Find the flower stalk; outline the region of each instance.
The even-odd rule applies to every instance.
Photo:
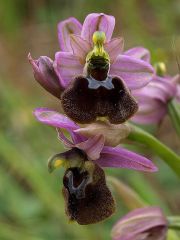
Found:
[[[177,104],[175,100],[171,100],[168,104],[168,113],[171,120],[172,124],[176,131],[176,132],[180,138],[180,108]]]
[[[172,150],[165,145],[152,135],[149,133],[138,127],[134,125],[131,125],[132,129],[132,130],[129,136],[128,135],[128,139],[144,144],[151,148],[151,150],[163,160],[177,175],[179,178],[180,176],[180,156],[179,156]]]
[[[180,230],[180,216],[169,216],[167,217],[168,223],[168,228],[171,229],[176,230]]]

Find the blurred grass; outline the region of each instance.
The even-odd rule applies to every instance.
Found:
[[[79,0],[73,1],[67,0],[39,1],[31,0],[0,1],[0,54],[1,58],[0,71],[0,200],[0,240],[19,240],[23,239],[32,240],[56,240],[60,239],[87,240],[93,240],[110,239],[110,231],[113,224],[118,218],[127,212],[127,208],[120,197],[115,193],[118,208],[116,214],[105,222],[90,226],[80,226],[76,224],[69,224],[64,212],[64,202],[61,194],[63,169],[51,175],[47,171],[46,161],[50,155],[64,150],[61,144],[57,139],[55,130],[37,123],[32,115],[33,108],[41,106],[48,106],[59,110],[59,103],[52,97],[37,85],[33,79],[31,68],[28,64],[26,57],[30,50],[35,57],[42,55],[48,55],[53,58],[54,52],[58,50],[58,44],[56,34],[56,26],[58,21],[73,15],[82,21],[89,12],[105,12],[116,16],[116,33],[125,36],[126,48],[138,45],[143,45],[151,49],[153,61],[162,60],[168,62],[168,70],[172,73],[178,72],[171,46],[172,37],[175,36],[177,49],[179,40],[180,4],[178,0],[146,0],[129,0],[101,1],[91,0],[87,1]],[[147,203],[161,206],[168,213],[173,212],[177,214],[180,210],[180,202],[179,181],[168,167],[158,159],[154,159],[160,168],[159,172],[155,174],[142,174],[132,171],[120,169],[108,169],[106,173],[115,176],[128,184],[139,193]],[[178,152],[179,142],[170,126],[168,120],[160,131],[161,138]],[[146,155],[150,155],[149,150],[145,148],[134,146],[129,146],[136,151],[143,151]]]

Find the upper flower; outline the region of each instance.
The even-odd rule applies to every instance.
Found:
[[[71,18],[59,24],[58,29],[60,44],[63,51],[56,53],[55,57],[54,68],[62,83],[65,89],[61,97],[62,101],[62,107],[67,115],[76,122],[81,123],[90,123],[94,121],[99,117],[107,117],[110,122],[114,124],[122,123],[129,119],[138,109],[137,103],[130,93],[128,89],[137,89],[147,84],[150,80],[153,74],[153,70],[149,63],[138,59],[129,55],[122,54],[123,42],[122,38],[111,39],[115,23],[114,17],[103,14],[89,14],[86,18],[80,32],[80,23],[76,20]]]
[[[93,46],[93,34],[97,31],[104,32],[106,38],[104,44],[104,50],[108,53],[110,60],[110,65],[109,74],[117,76],[121,79],[123,79],[127,86],[131,89],[136,89],[140,88],[144,86],[151,80],[153,73],[153,69],[150,64],[144,61],[142,56],[141,60],[131,55],[138,55],[138,50],[135,54],[130,51],[123,54],[123,50],[124,42],[122,38],[115,38],[111,39],[113,32],[115,24],[115,17],[101,13],[92,13],[87,16],[82,26],[78,19],[72,18],[72,17],[58,24],[58,34],[60,46],[62,51],[56,53],[55,58],[54,66],[57,74],[63,86],[67,87],[74,77],[82,74],[86,60],[87,54],[92,50]],[[142,50],[143,49],[139,48],[139,54],[142,55]]]
[[[133,96],[137,99],[139,108],[137,113],[136,113],[132,119],[134,122],[142,124],[154,124],[158,123],[163,119],[167,112],[168,104],[169,100],[175,99],[180,102],[180,91],[179,93],[180,86],[179,81],[180,83],[180,75],[177,75],[173,77],[166,75],[166,71],[165,66],[163,63],[159,63],[157,66],[156,74],[148,85],[141,89],[135,90],[132,92]]]
[[[33,67],[35,78],[43,87],[57,97],[61,99],[62,107],[67,116],[77,123],[91,123],[95,121],[100,117],[107,117],[110,122],[114,124],[118,124],[124,122],[134,115],[138,108],[137,102],[131,94],[130,90],[140,88],[144,86],[151,80],[153,73],[153,68],[147,61],[149,53],[146,49],[140,48],[135,48],[123,53],[123,38],[117,38],[111,39],[115,23],[114,17],[109,15],[93,13],[88,15],[82,25],[73,17],[59,23],[58,28],[58,34],[60,45],[62,51],[56,53],[54,62],[50,59],[46,57],[42,57],[37,60],[33,60],[29,54],[29,60]]]

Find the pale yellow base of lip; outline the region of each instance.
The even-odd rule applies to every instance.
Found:
[[[57,168],[62,166],[63,164],[63,160],[59,159],[57,159],[54,164],[54,167]]]

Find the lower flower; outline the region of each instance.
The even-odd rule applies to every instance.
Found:
[[[110,145],[106,145],[107,143],[111,144],[111,139],[113,139],[113,134],[117,135],[118,130],[125,138],[129,132],[125,126],[119,126],[113,127],[108,123],[108,125],[97,123],[92,126],[81,128],[74,122],[63,115],[51,110],[43,108],[38,108],[34,113],[37,119],[42,123],[56,127],[58,131],[58,137],[69,150],[63,153],[59,153],[50,158],[48,165],[49,173],[60,167],[65,167],[65,172],[63,180],[63,193],[66,204],[66,212],[70,220],[76,221],[80,224],[92,224],[103,220],[112,215],[115,210],[115,204],[111,193],[106,184],[105,175],[102,167],[127,168],[141,171],[152,172],[157,171],[157,167],[152,162],[146,158],[133,152],[127,150],[120,147],[113,147]],[[68,131],[72,139],[67,138],[62,131],[63,128]],[[97,131],[94,130],[95,126],[97,127]],[[115,143],[113,140],[113,146]]]
[[[52,168],[51,164],[52,165],[56,165],[59,161],[64,162],[63,166],[66,166],[66,169],[63,180],[63,184],[64,186],[62,191],[65,200],[66,208],[66,213],[71,221],[75,221],[82,225],[92,224],[103,220],[107,218],[113,214],[115,210],[115,203],[110,191],[106,184],[105,176],[104,172],[101,167],[100,167],[92,161],[89,161],[87,155],[81,150],[77,148],[73,148],[65,153],[59,155],[51,158],[49,162],[49,167]]]

